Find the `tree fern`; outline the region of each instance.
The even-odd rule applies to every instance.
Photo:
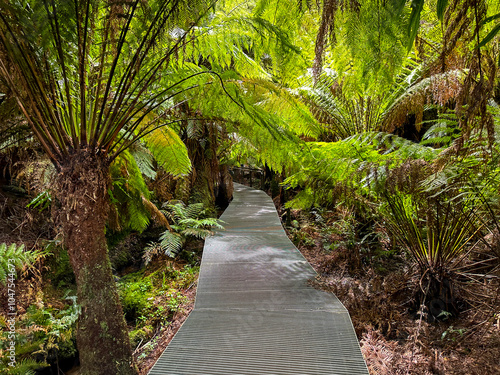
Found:
[[[188,170],[184,154],[165,150],[161,147],[180,145],[172,142],[173,134],[168,131],[152,139],[156,126],[170,124],[179,119],[168,116],[195,94],[192,89],[220,85],[221,74],[205,69],[201,72],[197,56],[191,53],[191,38],[198,28],[209,24],[217,1],[148,1],[134,0],[121,3],[88,0],[60,1],[36,1],[23,2],[0,2],[0,43],[9,63],[0,59],[0,73],[14,93],[19,107],[25,116],[33,133],[56,168],[56,200],[60,201],[56,212],[65,236],[75,273],[79,275],[78,296],[84,305],[94,306],[79,317],[79,341],[83,372],[135,374],[125,322],[121,316],[106,316],[86,291],[97,287],[113,309],[118,308],[117,290],[113,282],[106,250],[105,231],[106,207],[111,198],[119,203],[121,198],[130,196],[129,186],[136,191],[145,191],[137,176],[140,172],[130,156],[125,154],[126,149],[143,137],[147,137],[160,162],[177,161],[184,167],[173,172],[182,173]],[[244,92],[232,73],[232,101],[265,130],[273,128],[273,117],[253,108],[253,103],[243,103]],[[136,228],[144,227],[143,215],[133,200],[128,210]],[[116,159],[115,171],[119,179],[110,197],[109,164]],[[269,33],[280,34],[270,19],[256,21]],[[75,227],[92,228],[93,233],[84,242]],[[90,331],[101,332],[101,340],[94,342],[84,334]],[[145,118],[152,113],[167,120],[160,124]],[[101,271],[102,280],[87,272],[89,267]],[[286,126],[279,126],[274,136],[286,133]],[[97,349],[102,354],[98,362],[93,354]],[[272,46],[273,41],[264,37],[262,41]],[[226,95],[231,91],[223,87]]]

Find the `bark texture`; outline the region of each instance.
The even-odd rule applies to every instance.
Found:
[[[76,277],[78,302],[81,307],[77,333],[77,345],[80,357],[82,375],[122,375],[137,374],[132,355],[127,329],[108,257],[105,227],[108,211],[109,165],[104,158],[81,151],[63,162],[58,174],[55,187],[57,201],[54,212],[56,221],[64,235],[64,242],[69,254],[71,264]]]

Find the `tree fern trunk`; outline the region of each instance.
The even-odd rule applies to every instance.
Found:
[[[78,303],[81,307],[77,333],[77,345],[80,357],[82,375],[119,375],[138,374],[133,364],[131,349],[127,329],[108,257],[105,230],[108,208],[109,166],[105,159],[85,152],[80,152],[61,163],[55,186],[55,193],[57,200],[54,213],[57,222],[64,235],[64,243],[68,250],[70,261],[76,277]]]
[[[233,195],[233,180],[229,172],[229,166],[225,165],[219,165],[219,170],[217,188],[215,204],[221,208],[226,208],[229,204],[232,199]]]

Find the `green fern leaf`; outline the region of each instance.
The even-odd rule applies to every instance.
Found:
[[[144,147],[141,143],[137,143],[129,148],[129,150],[135,161],[139,169],[143,175],[152,180],[156,178],[156,172],[153,167],[153,156],[148,149]]]
[[[171,257],[175,257],[179,252],[182,248],[184,242],[182,237],[180,234],[171,232],[166,230],[160,237],[160,244],[163,250],[167,255]]]
[[[175,131],[169,127],[162,127],[150,133],[143,138],[146,145],[151,152],[158,164],[168,172],[175,176],[188,174],[191,169],[191,164],[186,147]]]
[[[190,227],[191,228],[186,228],[183,232],[182,230],[182,235],[186,236],[190,236],[201,239],[204,239],[209,236],[213,235],[213,232],[207,229],[198,228]]]

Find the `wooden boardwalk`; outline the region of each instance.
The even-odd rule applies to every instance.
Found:
[[[206,240],[198,285],[195,308],[150,372],[149,375],[291,375],[295,374],[306,375],[369,375],[361,351],[348,312],[334,295],[317,290],[307,285],[307,280],[316,276],[315,271],[286,236],[272,201],[264,192],[235,184],[234,199],[221,218],[225,223],[225,230]]]

